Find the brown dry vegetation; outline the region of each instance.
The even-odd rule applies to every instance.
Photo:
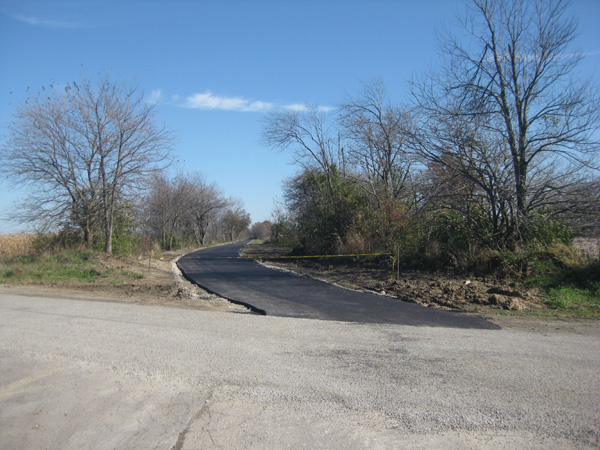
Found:
[[[580,255],[589,260],[596,259],[600,258],[600,238],[589,238],[575,238],[573,243],[575,248],[579,253]]]
[[[21,233],[19,234],[0,234],[0,257],[6,257],[10,258],[23,255],[29,255],[34,253],[34,246],[33,244],[36,236],[32,234]]]

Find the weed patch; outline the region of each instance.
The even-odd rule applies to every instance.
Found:
[[[66,251],[57,254],[37,255],[23,255],[10,258],[2,258],[0,265],[0,283],[16,282],[25,283],[46,283],[50,284],[70,282],[94,282],[100,274],[96,268],[97,260],[94,254],[87,252]]]
[[[544,303],[549,307],[556,310],[560,310],[572,315],[584,317],[600,317],[600,262],[596,261],[588,264],[577,263],[571,260],[551,259],[536,261],[533,265],[532,274],[527,281],[528,287],[539,287],[548,295]]]
[[[88,251],[65,250],[59,252],[39,254],[19,255],[0,259],[0,283],[39,284],[83,284],[98,283],[121,284],[128,280],[137,280],[145,278],[143,274],[136,272],[103,267],[96,252]]]

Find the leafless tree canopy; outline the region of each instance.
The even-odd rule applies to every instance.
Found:
[[[331,186],[332,172],[337,171],[345,172],[345,158],[338,126],[331,113],[325,112],[314,106],[307,106],[305,111],[277,111],[269,114],[265,119],[261,140],[263,144],[281,150],[290,150],[294,153],[295,162],[305,170],[309,170],[316,167],[327,175]]]
[[[452,168],[457,155],[463,165],[459,173],[470,178],[483,189],[483,178],[499,178],[502,182],[494,181],[496,193],[487,192],[492,202],[501,199],[511,210],[509,220],[516,233],[520,234],[522,222],[534,211],[555,206],[558,195],[589,176],[589,169],[598,169],[598,148],[597,133],[600,123],[600,104],[597,90],[589,83],[577,79],[575,70],[582,57],[570,49],[576,30],[576,22],[566,16],[568,2],[561,0],[525,0],[521,1],[473,0],[468,12],[461,21],[463,35],[459,38],[448,34],[441,41],[442,52],[446,57],[442,69],[416,83],[414,93],[421,112],[420,129],[414,136],[413,144],[426,159]],[[507,170],[512,178],[510,191],[504,190]],[[475,160],[467,155],[477,154]]]
[[[407,146],[407,131],[411,126],[409,114],[391,104],[381,79],[370,83],[363,83],[361,93],[356,97],[348,96],[341,107],[341,122],[349,148],[349,159],[353,167],[364,176],[366,189],[380,204],[386,199],[401,199],[408,184],[412,159]]]
[[[271,237],[272,229],[272,223],[269,220],[255,223],[251,226],[250,230],[254,238],[263,240],[267,240]]]
[[[32,96],[17,109],[13,122],[9,126],[9,136],[1,151],[3,174],[19,184],[30,186],[32,193],[20,218],[27,220],[37,217],[48,226],[72,224],[82,229],[88,243],[97,224],[101,224],[105,234],[105,251],[111,254],[113,231],[118,204],[130,198],[149,174],[168,164],[173,138],[168,130],[156,124],[153,106],[145,102],[141,92],[126,83],[112,83],[107,76],[95,81],[87,78],[79,83],[75,82],[60,86],[53,85]]]
[[[289,235],[303,249],[326,251],[337,248],[382,248],[404,245],[423,255],[434,240],[450,262],[461,251],[463,260],[475,261],[479,249],[516,250],[532,243],[567,242],[571,233],[563,223],[590,234],[600,210],[598,196],[593,194],[600,168],[600,96],[597,86],[579,76],[577,68],[583,56],[571,49],[578,23],[568,17],[568,0],[466,0],[468,6],[457,27],[440,36],[441,64],[412,83],[412,106],[395,104],[390,100],[381,80],[363,84],[355,95],[347,95],[335,114],[324,116],[315,108],[302,112],[276,111],[265,120],[263,143],[282,150],[291,150],[301,171],[284,186],[287,213],[273,223],[274,236]]]
[[[224,211],[219,220],[219,227],[221,232],[224,233],[226,240],[233,241],[237,239],[243,231],[247,230],[251,222],[250,216],[244,209],[240,203],[234,203]]]
[[[200,174],[187,174],[179,171],[172,179],[163,173],[154,174],[150,180],[149,187],[149,193],[142,205],[146,219],[146,224],[151,234],[160,241],[163,248],[172,250],[183,239],[199,246],[205,245],[212,230],[213,238],[217,240],[219,220],[229,206],[234,204],[233,200],[227,199],[215,183],[208,183]]]

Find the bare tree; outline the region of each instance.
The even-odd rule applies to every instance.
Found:
[[[86,77],[80,84],[75,82],[60,86],[54,85],[31,97],[17,109],[13,123],[9,127],[9,136],[0,153],[3,173],[18,183],[33,187],[32,199],[39,204],[37,210],[44,210],[43,219],[56,223],[74,221],[83,231],[87,242],[91,242],[91,231],[99,216],[105,232],[105,251],[112,254],[112,238],[118,202],[123,202],[137,191],[140,181],[158,168],[167,165],[173,139],[169,131],[155,124],[154,106],[147,103],[136,87],[123,83],[112,83],[106,75],[94,82]],[[22,218],[31,217],[36,211],[35,206]],[[31,201],[24,205],[33,205]]]
[[[214,183],[208,183],[201,175],[197,175],[191,178],[192,188],[190,202],[188,206],[189,210],[187,218],[194,235],[197,245],[205,245],[207,236],[211,226],[218,218],[220,213],[226,208],[230,206],[231,200],[227,199],[218,186]]]
[[[277,111],[270,114],[265,118],[263,131],[261,140],[265,145],[282,150],[290,149],[294,152],[295,162],[305,170],[309,170],[315,167],[327,175],[331,190],[333,172],[338,171],[345,172],[345,162],[344,151],[341,145],[340,134],[330,113],[325,112],[315,106],[310,106],[302,111]]]
[[[152,175],[148,182],[148,195],[143,199],[141,207],[147,228],[146,232],[149,232],[154,238],[159,240],[164,249],[168,241],[168,229],[171,215],[169,209],[172,192],[171,182],[164,173],[157,173]]]
[[[512,235],[516,212],[512,184],[512,158],[502,139],[472,121],[467,121],[454,117],[438,117],[436,121],[421,129],[419,136],[422,154],[428,162],[427,169],[422,175],[424,182],[420,187],[420,193],[428,204],[424,207],[429,210],[439,208],[459,211],[468,223],[481,230],[489,230],[493,238],[493,243],[502,246]],[[485,226],[476,222],[485,220]]]
[[[179,235],[185,234],[190,209],[190,205],[193,201],[193,191],[195,187],[189,177],[180,172],[170,179],[164,173],[158,173],[153,175],[150,182],[150,193],[145,203],[146,215],[148,219],[147,223],[155,236],[160,238],[162,247],[169,250],[173,249],[176,240]]]
[[[560,204],[565,208],[570,209],[564,215],[572,229],[580,236],[595,237],[600,236],[600,177],[596,179],[577,184],[567,191],[563,196],[564,201]],[[581,205],[584,207],[574,208],[574,205]]]
[[[250,230],[254,238],[264,240],[269,239],[271,236],[273,225],[270,221],[266,220],[267,221],[253,223]]]
[[[236,203],[231,200],[227,199],[215,183],[209,183],[199,174],[180,172],[171,177],[164,173],[157,173],[152,176],[147,186],[149,193],[143,200],[141,205],[150,233],[159,240],[164,249],[173,249],[177,245],[194,243],[199,246],[204,245],[210,232],[214,230],[226,208]]]
[[[23,223],[36,223],[44,230],[56,225],[62,226],[73,223],[83,231],[85,244],[91,245],[94,229],[99,219],[101,208],[101,182],[98,175],[98,159],[97,148],[88,149],[88,137],[80,132],[70,93],[72,88],[68,85],[64,94],[59,88],[51,85],[50,91],[43,87],[44,92],[33,96],[17,109],[12,123],[8,126],[9,136],[0,151],[2,173],[18,185],[31,187],[29,197],[18,206],[16,218]]]
[[[234,204],[223,212],[220,220],[219,227],[224,236],[225,240],[232,241],[236,240],[243,231],[247,229],[251,222],[250,216],[244,209],[240,203]]]
[[[363,83],[362,90],[357,97],[348,96],[341,108],[341,122],[350,143],[349,159],[362,175],[366,176],[366,188],[370,195],[377,200],[378,204],[390,199],[396,200],[400,198],[407,185],[411,166],[411,158],[406,143],[407,130],[410,124],[409,114],[390,103],[384,84],[380,79],[370,83]]]
[[[448,59],[441,71],[415,84],[415,97],[423,112],[421,138],[438,133],[448,122],[459,121],[481,132],[484,140],[494,142],[487,150],[506,152],[506,158],[496,160],[502,166],[508,159],[512,185],[510,198],[514,203],[514,229],[519,240],[525,239],[522,230],[531,212],[545,205],[561,191],[573,184],[573,177],[598,166],[598,143],[595,136],[600,124],[600,103],[597,89],[587,82],[577,79],[575,69],[583,57],[569,49],[576,32],[576,22],[566,17],[568,2],[563,0],[472,0],[472,6],[461,22],[466,39],[462,40],[447,35],[442,42],[442,50]],[[429,138],[415,140],[423,155],[442,163],[443,146],[432,147]],[[487,153],[477,158],[479,164],[484,157],[493,162],[493,155]]]

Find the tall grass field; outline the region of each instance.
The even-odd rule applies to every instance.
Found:
[[[106,284],[121,284],[129,280],[144,278],[144,274],[123,270],[116,270],[103,265],[98,252],[73,248],[54,248],[39,250],[39,236],[30,234],[2,234],[0,238],[0,284],[26,284],[75,285],[83,283]]]
[[[0,234],[0,257],[5,258],[12,258],[18,256],[31,255],[35,252],[34,243],[36,236],[37,235],[21,233],[22,234]]]

